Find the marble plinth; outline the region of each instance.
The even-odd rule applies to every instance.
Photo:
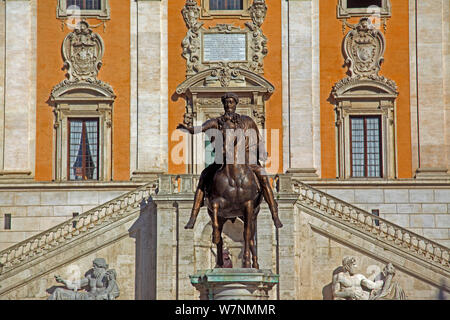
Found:
[[[200,300],[268,300],[269,296],[268,293],[279,280],[279,275],[275,274],[270,270],[260,270],[248,268],[233,268],[227,269],[215,268],[217,269],[202,270],[195,274],[190,276],[191,283],[200,293]]]

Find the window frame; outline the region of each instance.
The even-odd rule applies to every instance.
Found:
[[[251,0],[243,0],[243,10],[210,10],[209,5],[211,0],[201,0],[201,18],[205,19],[222,18],[230,18],[251,19],[248,10],[251,5]]]
[[[347,19],[353,17],[357,17],[370,16],[374,14],[374,12],[366,7],[358,8],[347,8],[347,0],[338,0],[337,9],[337,19]],[[390,0],[382,0],[382,5],[380,8],[380,18],[391,18],[391,7]]]
[[[361,178],[374,179],[383,178],[383,152],[382,115],[349,115],[349,136],[350,142],[349,146],[350,158],[350,178]],[[368,176],[368,164],[367,141],[367,118],[378,119],[378,126],[379,158],[379,168],[380,176]],[[355,176],[353,170],[353,144],[352,123],[353,119],[364,119],[364,126],[363,130],[364,134],[364,176]]]
[[[100,4],[101,8],[100,10],[80,10],[80,18],[96,18],[102,20],[110,20],[110,9],[109,0],[100,0]],[[67,19],[71,17],[75,11],[67,10],[67,0],[57,0],[57,18],[62,19]]]
[[[100,181],[100,174],[101,170],[100,163],[101,165],[100,156],[100,128],[100,117],[67,117],[67,131],[68,129],[67,136],[67,181]],[[71,128],[72,120],[85,121],[89,121],[96,120],[97,126],[97,159],[96,163],[97,173],[97,177],[94,179],[83,179],[79,180],[75,179],[71,179],[71,172],[72,168],[70,164],[70,155],[71,157],[70,148]]]

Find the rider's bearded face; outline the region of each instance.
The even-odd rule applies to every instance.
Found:
[[[225,113],[229,114],[234,113],[235,113],[236,109],[236,101],[232,98],[226,98],[224,101],[224,107]]]

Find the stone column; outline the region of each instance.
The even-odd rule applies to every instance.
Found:
[[[418,62],[417,73],[418,88],[417,92],[418,102],[418,116],[416,120],[418,131],[418,141],[412,141],[418,153],[418,167],[416,173],[416,178],[439,178],[450,179],[448,171],[450,160],[450,120],[448,115],[450,111],[448,85],[450,69],[449,48],[449,1],[435,0],[424,1],[410,2],[410,5],[415,7],[417,2],[417,26],[413,24],[413,28],[417,28],[417,58]]]
[[[284,153],[284,169],[303,179],[317,178],[320,174],[321,159],[320,154],[320,116],[319,41],[319,25],[318,21],[319,13],[319,0],[290,0],[283,3],[283,18],[284,22],[283,49],[283,57],[288,63],[283,66],[284,70],[284,96],[288,97],[283,106],[284,135],[283,142],[286,147]]]
[[[168,158],[168,141],[167,137],[168,117],[167,48],[167,6],[168,0],[130,0],[131,10],[131,120],[131,153],[130,164],[132,179],[139,180],[153,178],[159,173],[167,172]]]
[[[7,0],[0,3],[1,27],[1,52],[0,73],[2,73],[0,85],[2,94],[0,98],[0,179],[30,179],[34,176],[35,156],[36,71],[36,0]]]

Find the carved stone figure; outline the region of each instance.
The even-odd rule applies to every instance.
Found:
[[[370,300],[406,300],[407,297],[404,291],[400,286],[398,282],[392,281],[396,271],[392,263],[388,263],[383,270],[381,276],[383,283],[382,289],[372,291],[370,298]]]
[[[248,10],[250,14],[252,21],[257,27],[261,27],[261,26],[265,19],[267,11],[267,7],[265,1],[266,0],[254,0],[252,4]]]
[[[259,163],[258,155],[265,153],[255,151],[260,144],[260,137],[257,125],[250,117],[235,113],[239,100],[238,96],[232,93],[227,93],[222,98],[225,114],[220,117],[211,119],[203,123],[201,127],[189,127],[184,124],[179,124],[177,128],[192,134],[202,132],[213,133],[215,139],[216,157],[215,162],[205,168],[201,174],[196,191],[190,219],[185,228],[189,229],[193,228],[200,209],[204,204],[205,196],[209,215],[212,219],[213,235],[213,241],[217,246],[217,265],[223,268],[222,241],[221,233],[224,223],[229,219],[233,221],[239,216],[244,222],[244,240],[245,244],[243,260],[244,267],[258,268],[254,239],[256,219],[261,201],[263,196],[269,206],[275,226],[279,228],[283,226],[278,216],[278,208],[268,179],[263,167]],[[239,131],[249,138],[245,138],[244,155],[240,155],[240,142],[232,135]],[[253,265],[250,260],[250,249],[252,251]],[[252,132],[255,139],[250,138]],[[219,139],[222,143],[218,144]]]
[[[332,286],[333,300],[405,300],[408,298],[398,283],[393,281],[393,278],[395,274],[395,269],[392,263],[388,263],[383,270],[383,272],[378,276],[376,281],[372,281],[361,274],[356,273],[357,266],[355,257],[344,257],[342,264],[343,271],[333,276]]]
[[[84,278],[74,282],[62,279],[60,276],[55,276],[56,281],[65,285],[66,288],[57,287],[53,293],[49,296],[48,300],[113,300],[117,298],[120,293],[118,285],[116,281],[116,273],[114,269],[109,269],[104,258],[96,258],[93,262],[93,268],[87,272]],[[86,291],[78,291],[84,287]]]
[[[233,268],[232,259],[231,261],[230,253],[228,249],[224,249],[223,252],[223,268]]]
[[[364,275],[356,273],[357,269],[356,259],[353,257],[343,257],[342,264],[343,271],[333,276],[332,286],[333,300],[369,300],[371,290],[376,289],[381,289],[383,284],[381,280],[374,282],[366,278]]]

